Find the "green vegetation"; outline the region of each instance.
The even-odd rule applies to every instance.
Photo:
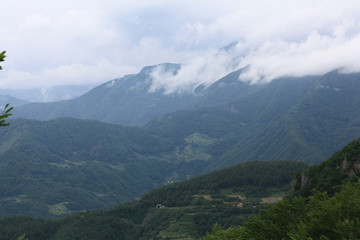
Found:
[[[0,127],[3,126],[7,126],[10,124],[5,122],[8,117],[12,115],[12,113],[10,113],[13,109],[13,107],[9,107],[9,104],[6,104],[1,115],[0,116]],[[5,53],[7,52],[5,51],[4,51],[0,53],[0,62],[3,62],[5,57],[6,57]],[[0,66],[0,70],[2,70],[2,66]]]
[[[0,54],[0,62],[3,62],[5,57],[6,57],[5,53],[6,55],[6,51],[2,51]],[[0,70],[2,70],[2,66],[0,64]]]
[[[3,126],[7,126],[10,124],[5,122],[8,117],[12,115],[12,113],[10,113],[13,109],[13,107],[9,107],[9,104],[6,104],[1,115],[0,116],[0,127]]]
[[[213,226],[212,233],[203,238],[205,240],[219,239],[217,240],[230,239],[287,239],[291,240],[316,239],[360,239],[360,233],[359,229],[360,223],[360,183],[347,183],[341,186],[341,191],[330,197],[325,193],[319,193],[307,198],[299,197],[281,201],[269,209],[261,212],[259,216],[253,218],[247,222],[241,227],[235,227],[224,229],[218,225]]]
[[[188,180],[167,185],[151,191],[145,195],[139,200],[118,206],[106,211],[89,211],[76,213],[62,218],[49,220],[26,217],[7,217],[0,220],[0,239],[14,239],[24,233],[31,240],[40,239],[44,240],[77,239],[82,240],[91,239],[182,239],[180,238],[194,239],[202,237],[211,230],[213,224],[218,223],[226,227],[236,226],[243,223],[260,210],[269,205],[262,203],[262,199],[273,195],[280,196],[287,194],[290,188],[289,183],[292,177],[296,172],[304,170],[307,165],[300,162],[286,161],[264,162],[256,161],[241,164]],[[64,203],[56,206],[58,210],[68,204]],[[163,208],[155,208],[158,204]]]
[[[241,226],[224,229],[219,225],[214,225],[212,232],[205,237],[204,240],[219,239],[287,239],[291,240],[312,239],[360,239],[360,185],[359,181],[360,171],[360,139],[352,142],[323,163],[311,167],[296,176],[294,186],[294,191],[289,197],[273,206],[270,209],[262,211],[257,217],[254,217]]]
[[[143,196],[140,200],[118,206],[108,211],[91,211],[74,214],[61,219],[48,220],[25,217],[11,217],[0,219],[0,239],[14,239],[24,233],[30,239],[56,240],[61,239],[158,239],[197,239],[203,237],[204,240],[219,239],[287,239],[291,240],[302,239],[360,239],[360,184],[358,180],[360,173],[359,165],[360,153],[360,139],[352,142],[323,163],[308,168],[304,163],[288,161],[264,162],[246,162],[185,181],[167,185],[151,191]],[[288,193],[290,180],[295,176],[292,186],[293,192],[283,200],[277,201]],[[276,199],[276,204],[262,204],[268,199]]]
[[[28,214],[34,216],[51,216],[55,213],[63,213],[107,207],[137,198],[146,192],[156,187],[202,174],[221,168],[234,165],[242,161],[287,159],[316,163],[330,156],[334,150],[360,135],[360,111],[357,107],[360,103],[360,87],[359,74],[341,74],[333,72],[321,77],[309,77],[298,79],[279,79],[256,90],[246,89],[235,101],[214,107],[210,106],[196,109],[179,111],[154,120],[142,127],[123,127],[89,121],[62,119],[45,122],[19,120],[14,122],[15,126],[4,130],[0,138],[0,184],[0,211],[2,216],[17,214]],[[236,82],[233,75],[221,82],[225,87],[232,88]],[[62,207],[64,211],[53,211],[55,205],[70,202]],[[118,96],[118,89],[103,86],[106,93],[110,88],[112,94]],[[130,82],[122,82],[118,87],[134,87]],[[135,78],[140,81],[149,69],[145,70]],[[89,95],[102,99],[103,96],[89,91]],[[75,111],[79,105],[75,104],[67,107]],[[211,87],[211,95],[215,94],[217,88]],[[95,97],[91,103],[96,105]],[[57,106],[49,104],[52,108]]]
[[[325,191],[331,195],[338,191],[339,191],[339,185],[341,185],[344,180],[354,181],[358,181],[358,177],[360,174],[360,140],[356,140],[346,145],[342,150],[335,153],[332,157],[325,161],[308,169],[301,174],[297,174],[295,181],[294,187],[295,191],[293,195],[309,196],[316,192],[321,192]]]
[[[150,122],[144,127],[165,136],[170,136],[179,144],[185,138],[195,133],[204,134],[216,141],[207,147],[203,147],[203,151],[211,156],[214,160],[206,169],[211,170],[233,165],[240,161],[288,159],[302,161],[310,163],[318,163],[328,158],[334,153],[334,149],[340,148],[360,135],[360,110],[356,106],[360,105],[360,74],[341,74],[335,71],[320,77],[306,77],[299,79],[292,78],[278,79],[248,95],[243,96],[238,100],[221,105],[198,108],[198,109],[179,111]]]
[[[292,194],[256,218],[248,219],[270,203],[277,202],[287,194],[290,180],[296,172],[306,168],[306,164],[285,161],[275,162],[243,162],[249,160],[263,160],[290,159],[317,163],[330,156],[334,150],[360,136],[360,74],[342,74],[332,72],[320,77],[290,78],[276,80],[267,85],[255,88],[236,81],[241,71],[230,75],[208,89],[197,89],[195,96],[174,96],[148,91],[150,68],[144,68],[141,72],[100,86],[77,100],[24,106],[22,114],[47,119],[70,115],[76,117],[128,124],[140,124],[153,119],[143,127],[124,127],[92,121],[63,118],[45,122],[20,119],[12,121],[10,127],[1,129],[0,142],[0,215],[4,216],[24,214],[39,217],[63,217],[49,220],[17,216],[0,219],[0,239],[15,239],[23,234],[30,239],[157,239],[198,238],[213,230],[206,238],[252,237],[256,239],[325,239],[358,238],[357,233],[353,231],[359,220],[342,212],[347,200],[344,195],[358,190],[359,152],[359,141],[355,141],[327,161],[296,174]],[[326,220],[322,214],[338,216],[336,226],[329,224],[335,230],[325,232],[326,226],[320,223]],[[179,183],[174,182],[235,164],[240,162],[244,163]],[[193,109],[178,111],[158,119],[154,118],[185,106]],[[108,210],[86,211],[90,209],[105,209],[133,199],[139,199]],[[223,88],[242,90],[237,97],[235,91],[227,96]],[[169,69],[174,72],[178,68],[170,64]],[[146,191],[168,184],[144,195]],[[8,105],[3,114],[11,114]],[[210,105],[203,99],[214,99]],[[165,208],[155,209],[158,204]],[[342,185],[344,180],[348,181],[347,185]]]
[[[13,120],[8,128],[3,128],[0,137],[0,216],[5,216],[23,214],[33,216],[41,216],[45,217],[56,216],[83,210],[106,208],[135,199],[151,189],[165,184],[170,181],[176,181],[199,174],[203,169],[202,161],[195,160],[190,162],[181,161],[176,159],[175,150],[166,139],[139,128],[118,126],[92,121],[69,119],[59,119],[54,121],[44,122],[25,120]],[[166,157],[158,157],[168,152],[172,152]]]

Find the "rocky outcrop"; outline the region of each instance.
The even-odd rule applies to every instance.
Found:
[[[357,176],[359,173],[360,175],[360,155],[357,160],[352,163],[347,160],[347,157],[344,157],[342,161],[337,165],[337,170],[338,168],[341,174],[345,174],[349,177],[351,178]]]
[[[301,189],[303,189],[307,184],[309,180],[309,173],[305,172],[302,172],[301,177]]]

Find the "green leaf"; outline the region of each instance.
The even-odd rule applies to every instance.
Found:
[[[0,127],[3,126],[8,126],[9,124],[10,123],[5,123],[6,118],[7,118],[13,114],[11,113],[10,113],[13,109],[13,107],[9,107],[9,103],[8,105],[7,103],[3,111],[3,112],[0,116]]]

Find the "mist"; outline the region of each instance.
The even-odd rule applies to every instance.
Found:
[[[32,0],[25,2],[21,9],[15,1],[4,0],[2,7],[6,9],[0,17],[7,24],[2,26],[0,42],[1,50],[7,50],[7,57],[1,72],[0,88],[24,88],[45,87],[74,84],[79,85],[100,84],[106,81],[139,71],[142,67],[166,62],[183,64],[176,76],[168,75],[159,68],[152,73],[153,81],[150,91],[162,89],[167,93],[190,91],[200,85],[208,86],[231,71],[246,67],[248,71],[242,74],[240,80],[255,84],[267,82],[282,76],[299,76],[321,74],[337,69],[347,73],[360,71],[359,61],[360,31],[360,2],[355,0],[331,1],[292,1],[278,0],[267,2],[256,0],[251,2],[230,0],[220,1],[191,1],[171,2],[162,0],[144,1],[76,1],[65,0],[60,3],[50,3],[44,0]],[[235,42],[228,50],[221,48]]]

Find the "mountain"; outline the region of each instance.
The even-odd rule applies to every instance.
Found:
[[[0,106],[5,106],[6,104],[10,104],[11,107],[16,107],[27,104],[28,102],[29,104],[29,102],[16,98],[6,95],[0,95]]]
[[[69,183],[70,189],[82,191],[82,198],[77,199],[75,204],[65,206],[68,211],[97,208],[133,199],[146,191],[169,182],[184,179],[249,160],[264,160],[271,161],[279,159],[297,160],[312,163],[318,163],[330,156],[336,148],[360,136],[360,113],[358,107],[360,103],[360,74],[341,74],[335,71],[322,76],[297,78],[284,78],[275,80],[266,85],[248,88],[236,80],[241,72],[235,72],[225,77],[202,93],[202,97],[214,96],[225,87],[244,89],[235,101],[225,103],[177,111],[151,121],[142,127],[125,127],[88,120],[60,119],[45,122],[18,120],[8,128],[0,129],[5,132],[0,138],[0,159],[3,165],[9,167],[1,169],[4,173],[3,198],[12,200],[3,202],[4,209],[13,209],[3,215],[24,211],[34,215],[44,215],[51,214],[45,206],[75,201],[58,201],[56,196],[47,202],[42,200],[37,209],[26,207],[20,208],[16,202],[27,203],[27,196],[22,200],[20,196],[36,192],[25,183],[45,189],[54,189],[54,185],[60,189],[66,175],[79,176],[89,180],[92,175],[98,176],[99,182],[105,176],[112,176],[119,184],[113,188],[108,186],[109,181],[104,182],[105,187],[100,184],[89,189],[90,183],[81,181]],[[9,188],[15,179],[23,179],[24,189],[20,190]],[[94,169],[102,169],[101,174],[97,175],[93,173]],[[36,182],[37,172],[47,180],[41,178]],[[103,87],[84,95],[92,94],[99,90],[109,88]],[[38,106],[55,106],[52,104],[39,104]],[[43,185],[48,181],[52,182],[47,187]],[[104,193],[100,188],[109,189]],[[126,170],[120,175],[121,168]],[[23,170],[29,175],[22,175]],[[90,199],[86,194],[93,194]],[[71,196],[75,194],[62,193]],[[120,81],[123,85],[127,81]],[[111,195],[112,190],[117,193]],[[36,198],[34,194],[33,203]]]
[[[74,98],[79,96],[83,94],[92,88],[92,86],[86,86],[88,85],[80,86],[76,85],[72,86],[57,86],[40,88],[26,89],[0,89],[0,95],[8,95],[29,102],[49,102],[65,100]]]
[[[248,217],[264,207],[264,203],[270,201],[276,201],[290,190],[290,181],[295,173],[300,171],[307,167],[305,163],[289,161],[261,162],[257,161],[243,163],[192,179],[167,185],[149,192],[136,201],[118,206],[106,211],[90,211],[74,214],[60,219],[52,220],[37,219],[26,217],[8,217],[0,220],[0,239],[14,239],[24,233],[31,240],[40,239],[44,240],[71,239],[163,239],[193,239],[203,236],[211,230],[213,224],[219,222],[226,226],[230,226],[244,222]],[[244,204],[238,206],[240,202]]]
[[[195,93],[181,93],[165,94],[163,89],[151,91],[152,81],[152,72],[160,67],[167,74],[175,75],[181,67],[179,64],[168,64],[144,67],[138,74],[128,75],[122,78],[112,80],[97,87],[77,98],[65,101],[50,103],[32,103],[25,106],[19,107],[14,110],[14,115],[18,117],[41,120],[46,120],[55,119],[59,117],[70,117],[74,118],[98,120],[105,122],[126,125],[142,125],[153,119],[178,110],[223,103],[236,99],[260,87],[237,81],[241,70],[232,73],[220,80],[214,86],[207,88],[200,86],[195,90]]]
[[[311,163],[318,163],[331,156],[334,150],[360,136],[360,111],[357,107],[360,103],[360,74],[343,74],[336,71],[321,76],[294,78],[284,78],[275,80],[259,89],[235,101],[220,105],[179,111],[149,122],[145,127],[155,132],[164,134],[164,136],[175,136],[179,141],[195,134],[202,134],[212,140],[213,144],[202,148],[205,153],[215,158],[209,165],[208,170],[234,165],[240,161],[253,160],[266,160],[287,159],[305,161]]]
[[[194,146],[193,150],[199,153],[192,158],[200,157],[210,159],[207,171],[236,164],[240,161],[251,160],[265,160],[288,159],[305,161],[311,163],[316,163],[326,159],[337,149],[360,135],[360,111],[357,107],[360,102],[360,73],[344,74],[334,71],[321,76],[287,77],[276,79],[266,84],[250,84],[239,81],[239,76],[247,68],[232,72],[208,87],[200,86],[191,93],[175,94],[165,94],[163,90],[149,91],[152,83],[151,73],[160,66],[167,74],[176,74],[182,67],[177,64],[164,64],[145,68],[137,74],[127,76],[106,83],[75,99],[51,103],[31,103],[14,109],[14,116],[44,120],[67,116],[82,119],[91,119],[118,124],[133,125],[145,125],[145,128],[155,133],[160,133],[175,142],[183,154],[192,146],[187,142],[200,134],[212,143],[205,146]]]
[[[14,239],[24,233],[30,239],[56,240],[61,239],[165,239],[194,239],[204,236],[212,226],[212,233],[205,236],[204,240],[219,239],[359,239],[360,187],[358,180],[360,172],[358,167],[360,159],[360,138],[349,144],[322,163],[308,167],[303,163],[289,161],[259,162],[247,162],[185,181],[172,184],[150,191],[139,200],[104,211],[91,211],[79,213],[55,220],[38,219],[27,217],[8,217],[0,220],[0,239]],[[276,196],[282,196],[290,186],[286,182],[293,178],[294,173],[296,177],[292,184],[292,195],[264,208],[262,202],[270,196],[273,202],[279,200]],[[259,215],[248,218],[250,215],[257,214],[261,208]],[[243,203],[242,207],[237,207],[239,202]],[[312,190],[303,192],[306,188]],[[305,182],[303,175],[307,175]]]
[[[302,93],[285,111],[271,119],[261,118],[269,121],[263,128],[259,127],[249,138],[241,139],[234,147],[225,157],[230,160],[234,155],[234,161],[240,155],[247,155],[246,160],[251,159],[261,159],[268,160],[281,158],[284,159],[302,160],[307,162],[316,163],[326,159],[332,155],[335,149],[338,149],[348,142],[352,141],[360,136],[360,109],[356,107],[360,104],[360,74],[340,74],[337,70],[324,75]],[[276,94],[276,98],[282,101],[271,106],[281,106],[292,101]],[[296,94],[295,88],[286,95]],[[269,115],[275,113],[279,111],[269,111]],[[287,94],[281,91],[280,95]]]
[[[20,119],[11,121],[10,126],[0,129],[0,216],[23,214],[35,216],[56,216],[75,211],[103,208],[134,199],[149,190],[167,183],[199,174],[203,171],[204,161],[196,161],[188,162],[176,157],[174,147],[167,139],[151,133],[144,129],[107,124],[95,121],[70,119],[63,118],[46,122]]]

